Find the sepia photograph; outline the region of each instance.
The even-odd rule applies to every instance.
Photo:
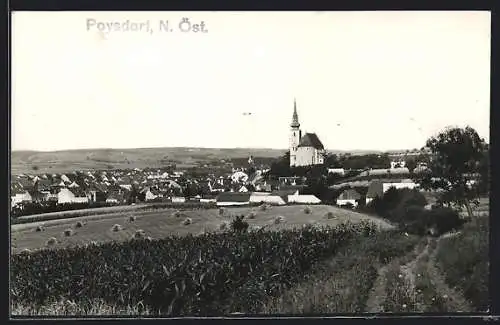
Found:
[[[11,16],[11,84],[9,305],[11,318],[74,317],[274,317],[327,315],[476,314],[490,312],[489,273],[490,117],[491,11],[307,11],[274,12],[189,11],[12,11]]]

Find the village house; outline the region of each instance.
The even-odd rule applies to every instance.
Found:
[[[285,205],[286,203],[285,198],[275,193],[253,192],[250,197],[250,203],[256,204],[260,204],[265,203],[273,205]]]
[[[385,181],[381,180],[373,180],[370,184],[366,196],[366,204],[370,203],[374,198],[383,196],[383,194],[391,188],[402,189],[406,188],[409,189],[413,189],[418,188],[418,184],[417,184],[410,179],[402,179],[400,180],[389,180]]]
[[[358,200],[361,199],[361,195],[354,189],[345,189],[337,198],[336,203],[338,206],[342,206],[351,204],[354,208],[358,206]]]
[[[89,201],[88,197],[87,197],[86,193],[76,188],[73,189],[63,188],[59,190],[58,195],[58,204],[73,203],[88,203]]]
[[[11,184],[11,188],[10,192],[11,198],[11,206],[13,207],[21,203],[28,203],[32,202],[32,198],[29,192],[23,188],[23,186],[18,182],[16,182]]]
[[[250,198],[251,194],[249,193],[239,193],[223,192],[218,195],[216,201],[217,206],[229,206],[248,205],[250,202]]]

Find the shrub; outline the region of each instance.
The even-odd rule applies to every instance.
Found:
[[[395,211],[403,211],[406,207],[415,206],[423,207],[428,203],[422,193],[415,189],[397,189],[393,187],[384,193],[382,197],[377,197],[369,203],[367,208],[378,215],[387,219],[398,222],[398,220],[394,220],[394,215]],[[396,212],[397,215],[401,215],[401,213]]]
[[[309,208],[308,206],[304,208],[304,213],[306,214],[310,214],[311,212],[310,206]]]
[[[53,245],[57,243],[57,239],[54,237],[52,237],[48,239],[47,244],[48,245]]]
[[[21,253],[23,254],[27,254],[31,253],[31,250],[27,248],[25,249],[23,249]]]
[[[43,226],[38,226],[36,229],[37,232],[40,232],[45,230]]]
[[[353,209],[354,207],[354,206],[351,202],[347,202],[347,203],[343,205],[343,207],[349,209]]]
[[[220,231],[221,230],[225,230],[229,228],[228,227],[229,223],[227,221],[223,221],[219,226]]]
[[[464,222],[460,217],[458,212],[450,208],[439,208],[428,211],[429,216],[429,220],[432,226],[434,226],[439,234],[440,234],[461,228]]]
[[[64,235],[68,237],[72,235],[73,235],[73,230],[71,229],[67,229],[64,231]]]
[[[262,204],[261,206],[260,204],[260,210],[262,211],[266,211],[268,207],[266,204]]]
[[[145,233],[144,230],[140,229],[136,231],[133,236],[134,239],[141,239],[145,237]]]
[[[248,229],[249,225],[246,221],[242,220],[244,219],[244,216],[242,214],[241,216],[237,216],[236,218],[232,220],[231,225],[231,229],[236,232],[246,232]]]
[[[76,228],[80,228],[83,227],[84,223],[83,225],[83,222],[79,221],[76,223]]]
[[[145,238],[146,241],[151,242],[152,241],[152,237],[149,236]]]
[[[283,223],[285,220],[286,219],[282,216],[278,216],[274,219],[274,223],[277,224]]]
[[[172,213],[172,216],[176,218],[179,218],[181,215],[180,211],[176,211]]]
[[[122,230],[122,229],[121,225],[117,224],[115,224],[114,226],[113,224],[112,230],[113,232],[117,232]]]
[[[251,219],[255,219],[256,215],[257,214],[253,211],[249,213],[248,218]]]
[[[136,220],[136,216],[129,216],[129,220],[130,222],[134,222]]]
[[[225,211],[225,209],[221,207],[220,209],[219,207],[219,215],[222,216],[224,215]]]
[[[183,221],[183,225],[190,225],[192,223],[192,219],[191,218],[187,218]]]

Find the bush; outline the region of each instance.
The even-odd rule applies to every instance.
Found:
[[[130,222],[134,222],[136,220],[136,216],[129,216],[129,220]]]
[[[453,230],[457,230],[463,226],[464,222],[460,217],[458,212],[450,208],[446,208],[442,207],[444,208],[439,208],[428,211],[429,215],[429,220],[432,226],[436,228],[438,234],[442,234]]]
[[[248,222],[244,221],[244,216],[242,215],[240,216],[236,216],[236,218],[232,220],[231,225],[231,229],[235,232],[245,232],[247,231],[249,226]]]
[[[220,231],[221,230],[225,230],[229,228],[228,227],[229,223],[227,221],[223,221],[219,226]]]
[[[172,216],[176,218],[179,218],[181,215],[180,211],[176,211],[172,213]]]
[[[115,224],[114,226],[113,224],[112,230],[113,232],[117,232],[122,230],[122,229],[121,225],[117,224]]]
[[[262,204],[261,206],[260,204],[260,210],[262,211],[266,211],[268,207],[266,204]]]
[[[48,245],[53,245],[57,243],[57,239],[54,237],[52,237],[48,239],[47,244]]]
[[[36,228],[36,232],[40,232],[45,230],[43,226],[39,226]]]
[[[368,204],[367,209],[372,212],[391,221],[399,222],[402,220],[397,220],[397,216],[401,217],[405,213],[402,213],[406,207],[415,206],[423,207],[428,203],[422,193],[415,189],[397,189],[393,187],[384,193],[383,197],[376,197]]]
[[[84,224],[82,223],[84,222],[78,221],[75,226],[77,227],[75,228],[79,228],[83,227]]]
[[[256,213],[252,211],[252,212],[249,213],[248,218],[251,219],[255,219],[256,215]]]
[[[220,209],[219,207],[219,215],[222,216],[224,215],[225,211],[225,209],[221,207]]]
[[[136,231],[133,236],[134,239],[141,239],[145,237],[145,233],[144,230],[140,229]]]
[[[345,208],[350,209],[354,209],[354,204],[350,203],[352,202],[348,202],[344,205],[342,206]]]
[[[72,236],[73,234],[73,230],[71,229],[67,229],[64,231],[64,235],[67,237]]]
[[[187,218],[183,221],[183,225],[190,225],[192,223],[192,219],[191,218]]]
[[[308,206],[304,208],[304,213],[306,214],[310,214],[311,212],[310,206],[309,208]]]
[[[282,216],[278,216],[274,219],[274,223],[277,224],[283,223],[285,220],[286,219]]]

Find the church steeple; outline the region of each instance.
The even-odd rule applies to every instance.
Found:
[[[294,97],[294,110],[292,120],[292,122],[290,126],[293,128],[299,128],[300,126],[300,124],[298,120],[297,108],[296,107],[296,101]]]

